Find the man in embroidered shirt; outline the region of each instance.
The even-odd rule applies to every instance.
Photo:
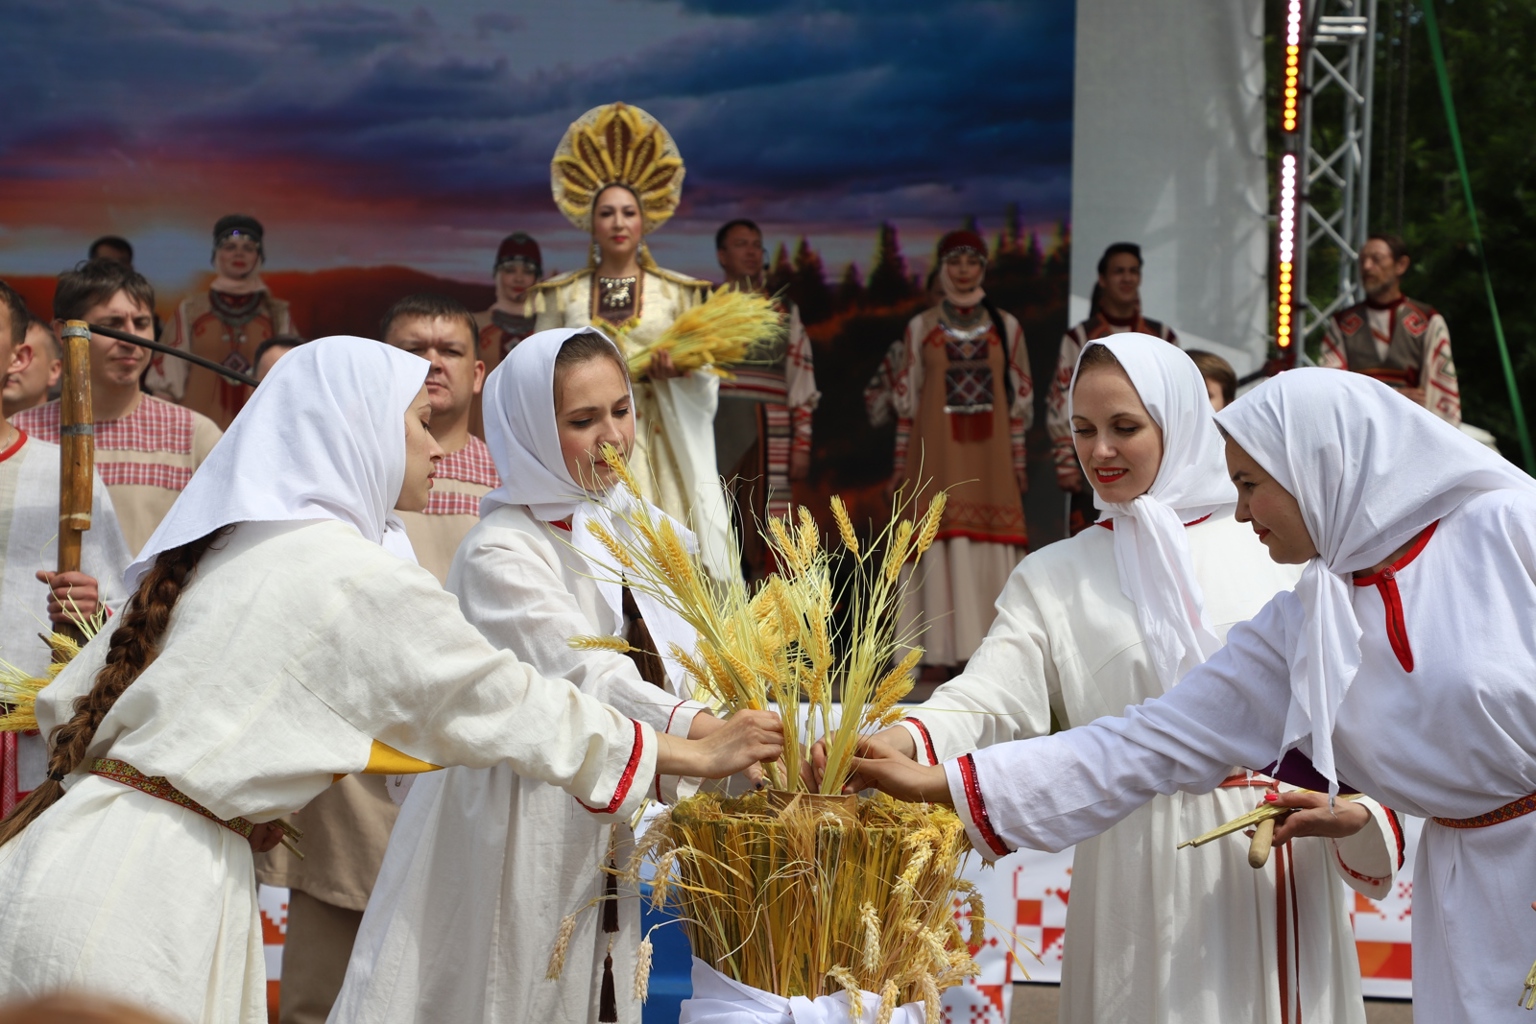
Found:
[[[33,676],[43,675],[52,656],[37,634],[71,617],[89,618],[101,607],[118,607],[123,596],[119,580],[129,560],[110,500],[98,477],[94,482],[91,529],[82,536],[81,572],[52,573],[57,566],[60,466],[60,449],[0,419],[0,658]],[[37,734],[0,733],[0,817],[8,813],[46,774],[46,746]],[[0,367],[24,375],[36,351],[23,343],[31,316],[18,293],[0,281]]]
[[[287,302],[272,297],[259,273],[264,258],[264,228],[255,218],[237,214],[220,218],[214,229],[213,262],[218,273],[207,291],[189,296],[180,303],[169,333],[169,344],[246,374],[254,372],[256,348],[268,337],[295,333]],[[221,430],[226,429],[250,395],[251,389],[187,361],[155,353],[144,386],[153,394],[185,406],[210,418]]]
[[[1462,421],[1459,390],[1446,321],[1434,308],[1403,296],[1400,285],[1411,264],[1403,241],[1395,235],[1372,234],[1359,253],[1361,282],[1367,294],[1366,301],[1335,314],[1327,321],[1319,366],[1363,372],[1397,389],[1401,394],[1456,426]]]
[[[444,582],[458,544],[478,520],[480,498],[500,484],[487,445],[470,432],[471,409],[485,378],[485,363],[475,357],[478,337],[475,318],[459,301],[438,294],[418,294],[401,299],[384,315],[379,332],[384,342],[420,355],[433,364],[426,381],[432,412],[429,430],[447,454],[438,466],[425,512],[399,512],[419,563]]]
[[[23,410],[35,407],[57,395],[57,389],[62,372],[62,354],[49,322],[29,313],[22,347],[27,354],[16,362],[22,369],[14,371],[5,376],[3,394],[3,413],[8,418]]]
[[[108,487],[130,554],[138,553],[222,433],[206,416],[141,393],[138,380],[149,362],[150,350],[95,334],[90,339],[91,362],[90,371],[97,471]],[[54,298],[55,329],[61,330],[65,320],[78,319],[153,339],[154,292],[147,279],[130,268],[111,260],[97,258],[59,276]],[[56,443],[60,436],[60,408],[57,400],[18,413],[12,422],[33,437]]]
[[[1091,487],[1087,487],[1075,454],[1067,411],[1069,390],[1079,353],[1088,342],[1119,333],[1131,332],[1148,334],[1178,344],[1176,333],[1165,324],[1142,316],[1140,291],[1143,263],[1140,245],[1129,242],[1116,242],[1107,247],[1098,264],[1098,278],[1092,294],[1088,319],[1068,329],[1061,342],[1056,371],[1048,391],[1046,403],[1048,434],[1051,440],[1058,485],[1071,495],[1070,532],[1074,535],[1096,518]]]
[[[789,336],[777,351],[754,352],[747,363],[726,367],[731,376],[720,381],[719,403],[714,424],[717,468],[733,487],[736,506],[748,520],[787,514],[791,500],[791,481],[806,478],[810,465],[813,413],[819,402],[809,339],[796,306],[782,299]],[[765,292],[763,239],[759,227],[748,219],[728,221],[717,232],[717,259],[730,288]],[[772,569],[752,521],[738,524],[751,576],[761,577]]]

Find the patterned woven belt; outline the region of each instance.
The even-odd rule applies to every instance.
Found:
[[[1462,829],[1483,828],[1518,818],[1536,811],[1536,793],[1513,801],[1484,814],[1473,817],[1461,819],[1434,817],[1433,821],[1445,827]]]
[[[249,840],[254,827],[252,823],[242,817],[227,820],[219,818],[210,811],[174,787],[163,777],[148,777],[124,762],[112,759],[101,758],[93,761],[90,770],[92,774],[115,781],[155,797],[179,805],[204,817]]]

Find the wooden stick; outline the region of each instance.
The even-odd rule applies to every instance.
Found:
[[[1239,816],[1198,837],[1178,844],[1177,849],[1201,846],[1227,835],[1253,827],[1264,821],[1282,817],[1292,812],[1295,808],[1269,803],[1265,803],[1254,810]],[[1361,794],[1343,794],[1338,798],[1344,800],[1360,800]]]
[[[1275,828],[1275,817],[1261,821],[1256,825],[1254,835],[1251,841],[1248,856],[1248,862],[1253,869],[1261,869],[1267,864],[1270,854]]]
[[[61,397],[61,426],[60,509],[58,547],[58,572],[77,572],[81,569],[82,532],[91,529],[94,451],[94,427],[90,380],[90,329],[84,321],[69,320],[62,331],[63,367]],[[86,637],[76,624],[59,624],[55,630],[83,643]]]

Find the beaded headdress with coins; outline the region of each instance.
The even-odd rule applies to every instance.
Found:
[[[558,147],[551,164],[551,183],[555,204],[574,226],[590,234],[594,202],[604,188],[620,184],[634,192],[641,209],[644,232],[649,233],[672,217],[679,203],[685,168],[675,143],[661,123],[641,108],[617,102],[588,110],[569,126]]]

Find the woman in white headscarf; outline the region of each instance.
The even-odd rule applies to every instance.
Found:
[[[455,769],[416,781],[402,809],[331,1021],[377,1024],[433,1019],[518,1024],[527,1021],[640,1021],[640,1004],[633,996],[633,973],[640,936],[638,900],[620,899],[578,915],[558,981],[544,977],[564,919],[610,891],[604,865],[624,867],[629,828],[577,812],[565,794],[509,764],[485,769]],[[594,329],[545,330],[522,341],[492,373],[484,392],[485,435],[503,485],[482,499],[482,518],[458,550],[447,582],[469,620],[495,645],[661,731],[698,738],[726,726],[677,694],[687,691],[684,672],[666,653],[673,643],[689,651],[697,644],[691,628],[645,595],[620,587],[617,568],[586,527],[595,517],[622,536],[625,527],[598,503],[623,499],[597,451],[606,442],[627,453],[635,443],[634,403],[625,365],[614,343]],[[620,635],[654,653],[632,658],[612,651],[572,650],[571,636]],[[614,979],[610,1016],[600,1013],[604,966]],[[650,795],[670,799],[679,780],[657,778]]]
[[[521,773],[561,787],[593,812],[622,817],[636,810],[659,772],[724,775],[775,751],[770,724],[735,751],[665,736],[494,648],[467,622],[430,574],[382,548],[388,509],[424,506],[440,450],[429,435],[425,361],[370,340],[331,337],[289,354],[250,400],[126,573],[131,602],[37,700],[38,724],[50,737],[49,778],[0,828],[0,999],[68,988],[108,991],[180,1020],[254,1024],[267,1020],[265,968],[251,856],[278,841],[274,819],[300,808],[342,774],[512,762]]]
[[[1536,482],[1438,418],[1367,377],[1324,370],[1296,370],[1273,379],[1218,414],[1239,499],[1237,518],[1251,523],[1277,562],[1306,565],[1299,584],[1229,633],[1227,646],[1162,698],[1057,736],[1000,746],[929,769],[890,757],[864,763],[865,778],[907,795],[953,800],[975,837],[987,831],[1008,846],[1057,849],[1104,830],[1160,793],[1209,791],[1230,765],[1311,759],[1318,788],[1354,787],[1426,820],[1414,876],[1414,1000],[1417,1019],[1459,1024],[1522,1020],[1520,982],[1536,952],[1536,857],[1536,687]],[[1295,814],[1275,832],[1297,834]],[[1320,828],[1327,808],[1306,812]]]
[[[1160,338],[1128,333],[1088,344],[1080,358],[1068,397],[1076,450],[1103,514],[1095,527],[1032,554],[1014,571],[998,603],[997,622],[965,670],[882,739],[927,765],[992,745],[1049,732],[1052,712],[1069,729],[1165,693],[1219,649],[1228,630],[1296,582],[1296,570],[1273,563],[1251,531],[1232,518],[1236,499],[1201,374],[1186,354]],[[1389,892],[1398,863],[1397,825],[1380,805],[1351,806],[1353,836],[1281,847],[1263,871],[1249,868],[1244,837],[1178,852],[1177,845],[1249,810],[1276,785],[1228,762],[1212,794],[1160,796],[1113,828],[1076,846],[1065,940],[1061,1013],[1062,1022],[1219,1020],[1277,1022],[1300,1020],[1364,1021],[1346,883],[1370,897]],[[989,859],[1008,851],[995,836],[972,835]]]

